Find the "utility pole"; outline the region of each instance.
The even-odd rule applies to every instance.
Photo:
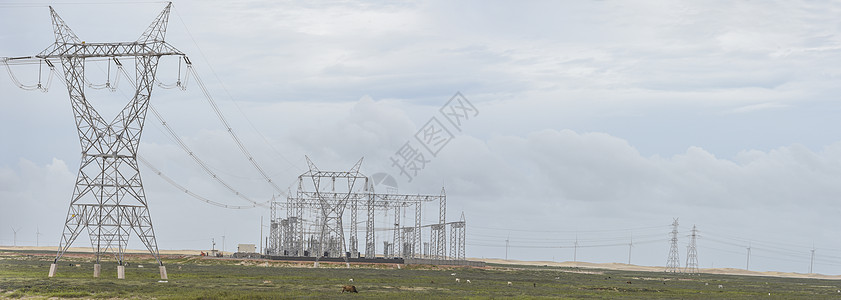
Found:
[[[628,261],[628,265],[632,264],[631,263],[631,251],[633,250],[631,250],[633,246],[633,241],[631,236],[631,239],[629,243],[629,250]]]
[[[225,248],[225,235],[222,236],[223,241],[222,248],[222,253],[224,256]]]
[[[509,242],[510,234],[509,234],[505,241],[506,245],[505,252],[505,260],[508,260],[508,254]]]
[[[809,274],[813,274],[813,265],[815,256],[815,252],[814,245],[812,250],[811,248],[811,257],[809,270]]]
[[[39,236],[41,235],[40,231],[38,227],[36,227],[36,247],[39,247]]]
[[[22,228],[19,227],[18,229],[14,229],[14,228],[10,226],[11,230],[12,228],[14,238],[13,239],[13,246],[16,246],[16,236],[17,232]]]
[[[678,238],[678,218],[675,218],[672,224],[672,230],[670,234],[671,237],[670,240],[671,243],[670,250],[667,262],[666,272],[670,272],[675,273],[679,272],[679,261],[678,244],[677,246]]]
[[[578,238],[576,234],[576,239],[574,245],[574,262],[578,263],[577,262],[577,254],[578,242]]]
[[[747,248],[747,257],[746,270],[749,270],[750,257],[751,253],[751,246],[749,242],[749,246]]]
[[[263,218],[261,215],[260,224],[260,238],[258,241],[258,242],[260,245],[260,251],[259,253],[263,254],[263,247],[262,243],[263,239]]]

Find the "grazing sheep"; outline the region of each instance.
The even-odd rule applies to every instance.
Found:
[[[452,273],[449,275],[454,276],[456,275],[456,273]]]
[[[344,285],[342,289],[342,293],[347,292],[349,292],[358,293],[358,292],[355,286],[353,285]]]
[[[472,282],[468,279],[467,281],[466,279],[466,283],[468,283],[468,284]]]
[[[632,284],[632,282],[630,281],[625,282],[628,284]]]
[[[533,287],[536,287],[536,283],[533,283]]]
[[[349,282],[353,282],[355,281],[351,278],[350,277]]]
[[[512,286],[512,282],[508,281],[507,284],[508,286]]]
[[[719,284],[718,287],[720,289],[724,288],[723,287],[723,285]]]
[[[460,279],[459,278],[455,278],[455,281],[458,283],[460,283]]]

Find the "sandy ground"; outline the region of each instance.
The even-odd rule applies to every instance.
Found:
[[[666,267],[658,266],[642,266],[619,263],[598,263],[576,262],[527,261],[497,259],[478,259],[472,258],[469,260],[478,260],[496,264],[504,264],[527,265],[541,266],[545,265],[549,266],[572,267],[576,267],[584,269],[599,269],[654,272],[663,272]],[[841,280],[841,275],[808,274],[800,273],[778,272],[771,271],[767,272],[752,271],[733,268],[701,268],[699,273],[714,274],[760,276],[782,277],[791,278],[805,278],[824,279]]]
[[[31,250],[40,251],[50,251],[54,252],[58,250],[56,246],[30,247],[32,246],[0,246],[0,250],[22,250],[33,251]],[[165,255],[200,255],[201,250],[159,250],[160,254]],[[93,253],[93,249],[90,247],[70,247],[67,252],[86,253]],[[124,253],[131,254],[149,254],[148,250],[128,249]],[[225,252],[226,255],[232,253],[228,252]]]
[[[483,261],[488,263],[501,264],[543,266],[576,267],[584,269],[599,269],[652,272],[662,272],[665,268],[661,266],[642,266],[619,263],[604,263],[570,262],[534,261],[506,260],[502,259],[485,259],[471,258],[468,260]],[[808,274],[800,273],[778,272],[771,271],[767,272],[751,271],[733,268],[701,268],[699,272],[710,274],[744,275],[755,276],[767,276],[793,278],[805,278],[824,279],[841,280],[841,275]],[[54,246],[34,247],[28,246],[0,246],[0,250],[56,251],[58,247]],[[160,254],[165,255],[200,255],[201,250],[160,250]],[[93,253],[93,249],[89,247],[70,247],[67,252],[88,253]],[[129,249],[125,253],[138,254],[143,254],[148,253],[147,250]],[[232,253],[226,252],[226,255]]]

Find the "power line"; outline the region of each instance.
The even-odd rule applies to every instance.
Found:
[[[243,116],[252,128],[274,152],[288,164],[299,171],[305,170],[305,168],[295,164],[287,158],[269,142],[267,138],[262,133],[253,123],[241,109],[234,98],[221,80],[218,74],[210,63],[204,52],[199,45],[176,8],[175,13],[193,43],[198,51],[201,57],[210,70],[213,75],[220,84],[223,90],[232,101]]]
[[[220,207],[236,209],[250,208],[255,206],[268,207],[268,202],[260,203],[251,199],[232,187],[232,186],[220,178],[215,172],[210,169],[208,165],[191,150],[175,132],[153,105],[149,103],[149,109],[158,120],[175,143],[184,151],[213,179],[240,198],[253,204],[253,206],[238,206],[228,205],[213,201],[191,192],[170,178],[164,175],[161,171],[154,167],[146,160],[139,157],[144,165],[153,169],[156,174],[175,187],[193,197],[207,203]],[[119,69],[132,86],[136,86],[124,69]],[[188,70],[191,68],[188,64]]]

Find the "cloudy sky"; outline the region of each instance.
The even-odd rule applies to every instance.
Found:
[[[285,189],[307,168],[306,154],[322,169],[346,170],[362,156],[364,174],[388,173],[397,178],[400,192],[437,194],[443,185],[447,190],[449,221],[464,212],[467,221],[468,257],[504,257],[509,239],[508,258],[528,260],[627,262],[630,240],[633,264],[663,266],[667,261],[669,223],[679,217],[681,265],[685,263],[687,235],[693,224],[699,228],[698,251],[700,267],[746,267],[746,247],[752,246],[751,269],[808,273],[811,249],[815,249],[815,272],[841,275],[841,204],[841,104],[836,97],[841,94],[841,3],[819,1],[648,1],[508,2],[464,1],[359,3],[353,2],[177,1],[170,19],[167,41],[190,56],[198,74],[237,135],[272,179]],[[20,90],[3,69],[0,78],[0,245],[57,245],[80,160],[80,149],[66,90],[57,77],[48,93]],[[268,224],[268,209],[236,210],[215,207],[184,194],[143,166],[143,180],[161,249],[209,249],[213,238],[229,250],[239,243],[259,243],[261,215]],[[263,202],[275,193],[234,144],[193,78],[185,90],[156,88],[151,101],[178,136],[222,178],[248,197]],[[82,40],[94,42],[134,41],[166,4],[161,2],[92,3],[56,3],[52,5]],[[228,205],[249,205],[208,176],[170,137],[159,119],[149,117],[140,152],[157,169],[197,194]],[[438,110],[458,91],[479,111],[453,131],[453,137],[409,183],[389,159],[433,117],[447,123]],[[28,56],[39,52],[54,41],[47,5],[0,1],[0,56]],[[125,103],[132,90],[124,79],[116,92],[88,89],[88,99],[109,120]],[[165,57],[157,75],[165,85],[178,79],[178,60]],[[15,75],[24,85],[38,82],[38,65],[11,66]],[[89,62],[86,77],[95,84],[106,82],[107,63]],[[432,204],[424,212],[424,224],[438,219]],[[377,227],[390,227],[389,217],[377,219]],[[73,246],[90,245],[84,233]],[[380,230],[377,241],[391,237]],[[142,247],[134,236],[130,247]]]

